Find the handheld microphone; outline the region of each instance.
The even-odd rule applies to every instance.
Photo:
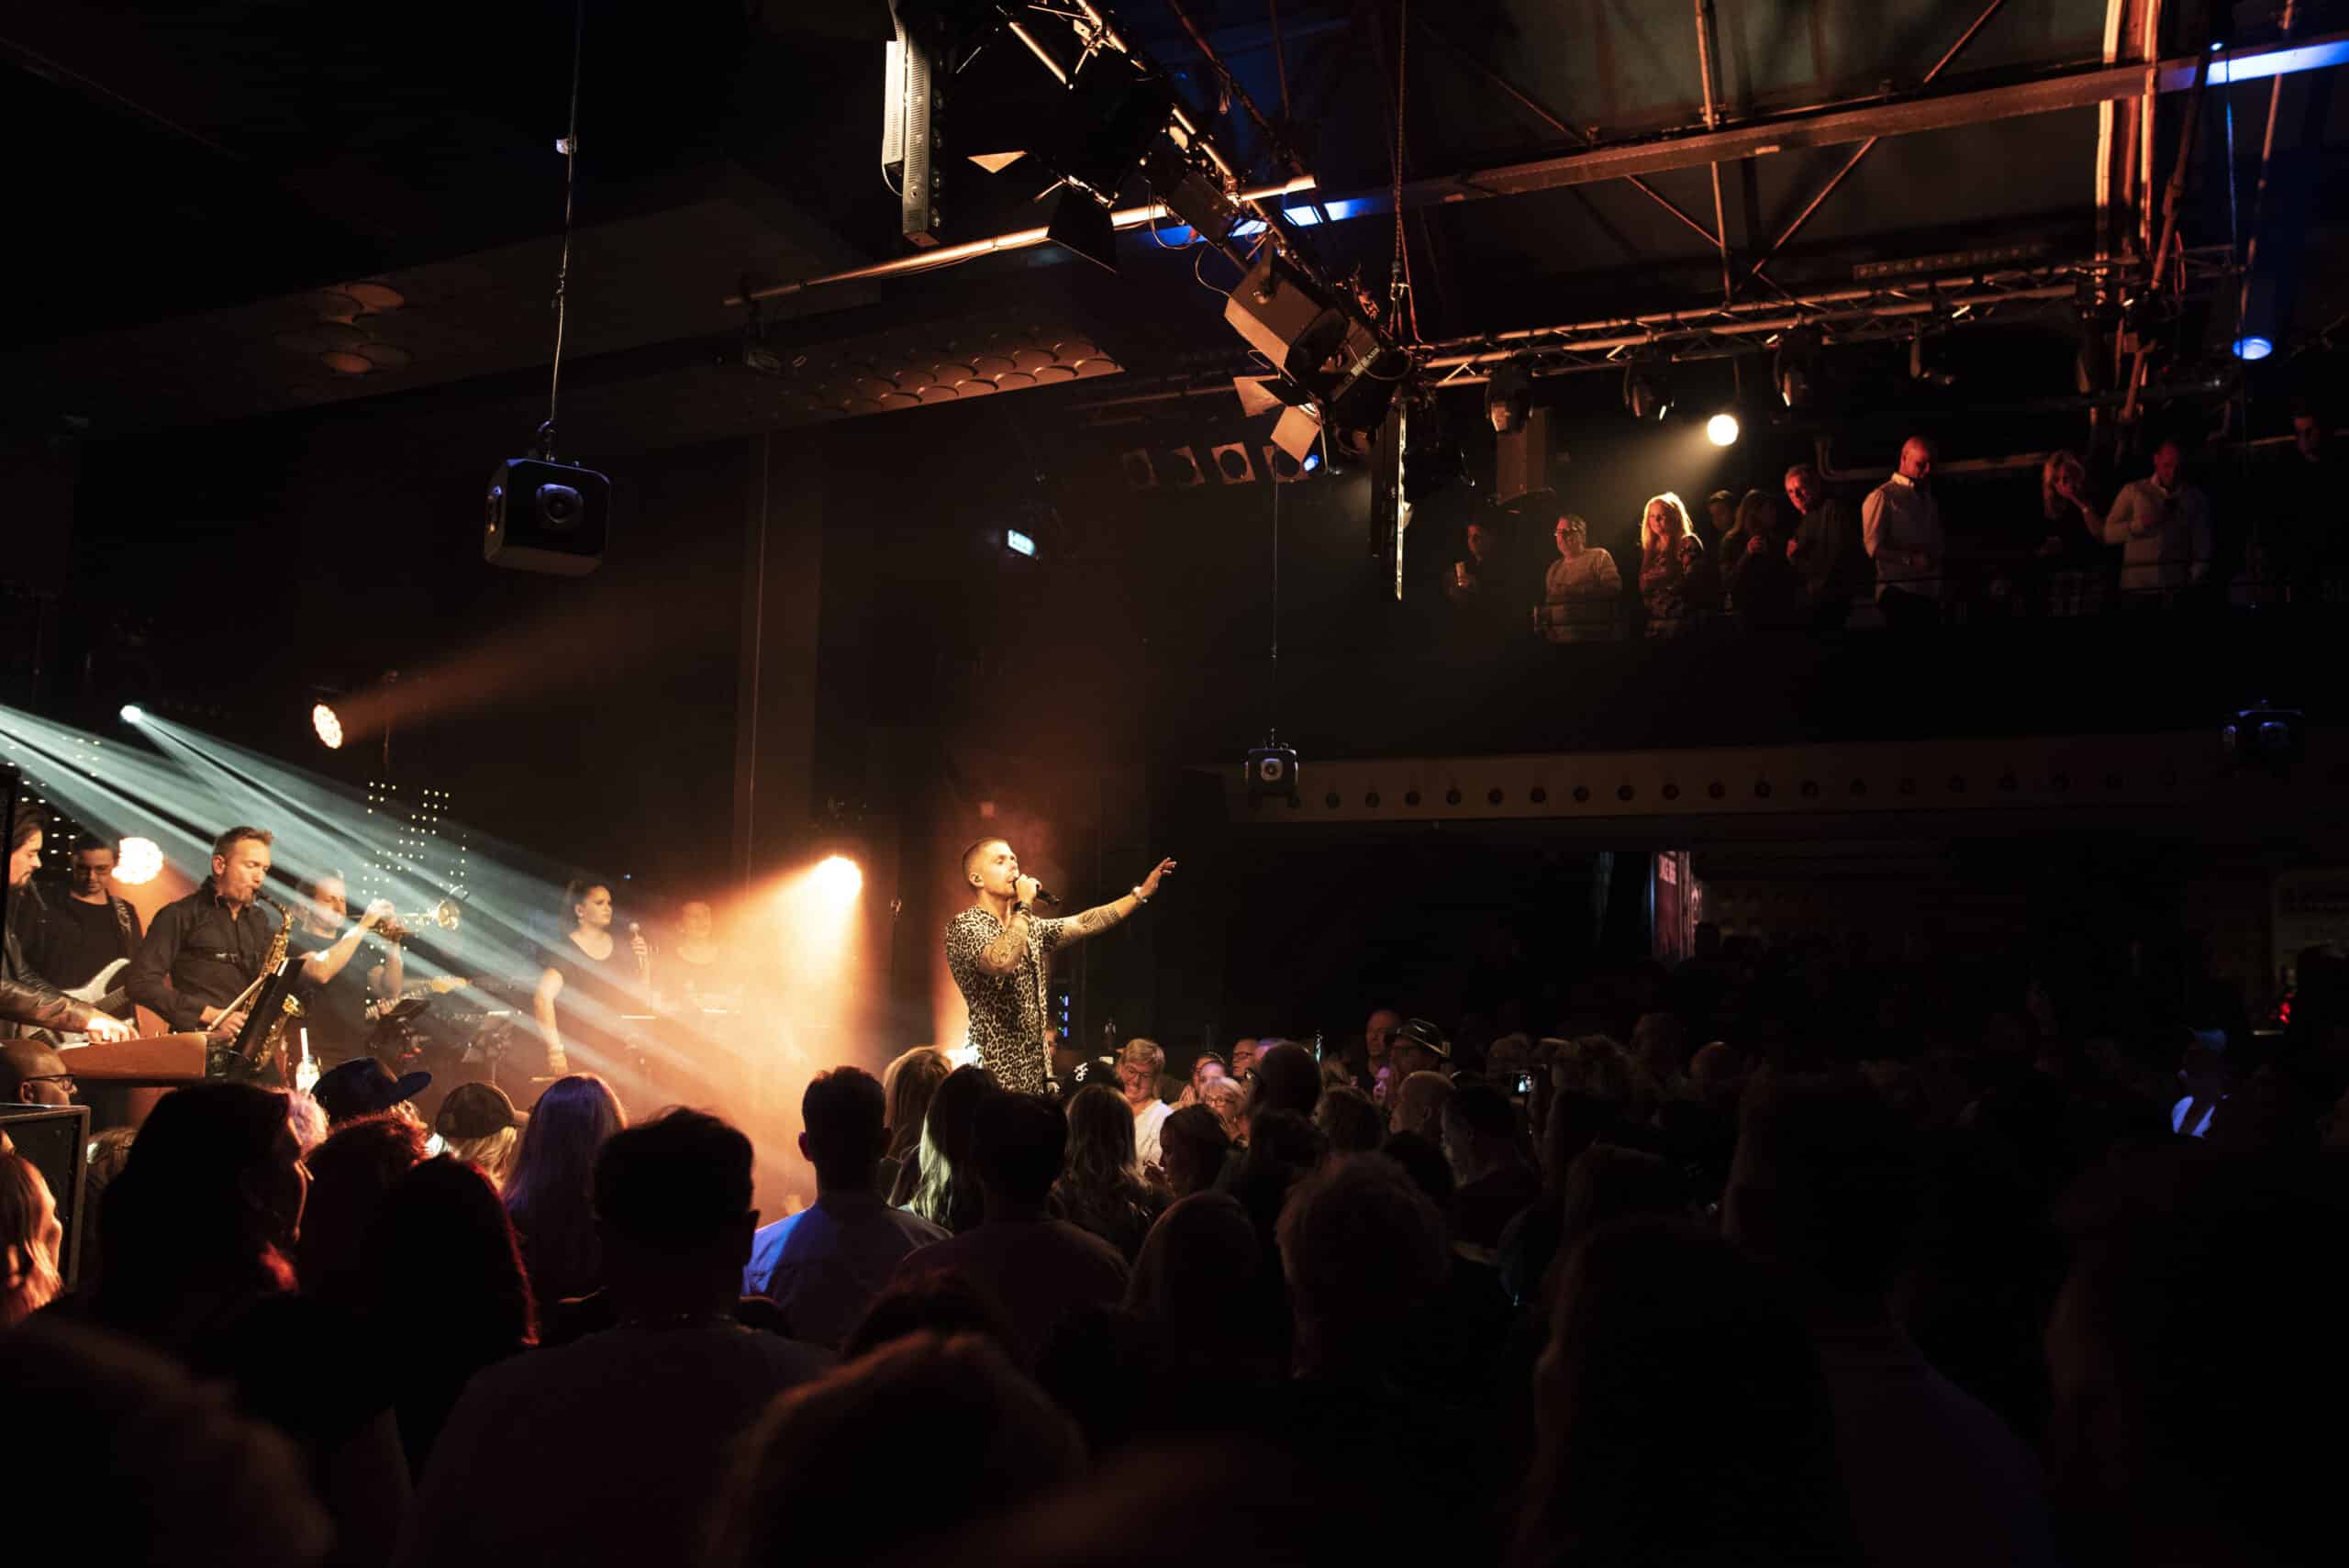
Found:
[[[1052,893],[1039,884],[1033,901],[1041,905],[1059,906],[1062,901]]]

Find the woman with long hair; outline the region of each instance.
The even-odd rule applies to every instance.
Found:
[[[2041,527],[2043,534],[2036,556],[2046,613],[2067,616],[2082,614],[2091,601],[2092,566],[2104,536],[2105,514],[2093,501],[2086,463],[2077,454],[2065,449],[2051,451],[2043,463]]]
[[[604,1143],[627,1124],[617,1095],[604,1080],[593,1074],[574,1074],[559,1079],[542,1093],[528,1121],[504,1194],[507,1210],[519,1241],[534,1301],[549,1303],[591,1293],[601,1284],[601,1253],[590,1203],[594,1162]]]
[[[968,1169],[978,1108],[998,1088],[996,1080],[985,1068],[973,1063],[956,1069],[935,1089],[924,1120],[919,1153],[919,1177],[915,1193],[905,1207],[956,1234],[977,1226],[982,1202],[974,1174]]]
[[[55,1299],[61,1288],[60,1256],[63,1235],[51,1193],[39,1169],[12,1150],[0,1149],[0,1330],[14,1327]]]
[[[369,1233],[369,1283],[364,1315],[377,1339],[401,1363],[395,1410],[411,1473],[421,1476],[431,1447],[467,1380],[481,1369],[529,1347],[536,1336],[531,1297],[511,1225],[495,1188],[481,1169],[445,1154],[417,1165],[400,1177],[384,1196]]]
[[[885,1099],[885,1129],[889,1141],[876,1177],[876,1189],[891,1206],[902,1207],[911,1200],[920,1177],[919,1154],[929,1106],[938,1088],[952,1069],[944,1053],[933,1046],[918,1046],[901,1054],[888,1064],[881,1080]]]
[[[142,1124],[121,1173],[107,1188],[100,1223],[106,1265],[94,1303],[100,1324],[182,1354],[204,1332],[261,1297],[292,1291],[295,1278],[289,1258],[306,1197],[307,1179],[283,1094],[250,1085],[206,1082],[165,1095]]]
[[[1692,628],[1699,613],[1712,608],[1719,593],[1711,581],[1701,541],[1696,536],[1684,504],[1675,493],[1665,492],[1650,498],[1643,510],[1640,588],[1647,617],[1647,635],[1652,638],[1675,637]]]
[[[1102,1084],[1082,1088],[1068,1103],[1066,1116],[1068,1131],[1065,1164],[1053,1191],[1063,1218],[1117,1247],[1130,1263],[1138,1256],[1144,1238],[1164,1206],[1163,1197],[1144,1180],[1137,1157],[1134,1118],[1123,1097]]]

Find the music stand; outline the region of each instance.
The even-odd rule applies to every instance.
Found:
[[[233,1041],[221,1048],[223,1068],[231,1069],[214,1075],[247,1082],[260,1068],[250,1054],[271,1022],[282,1015],[290,994],[298,960],[290,952],[266,978],[248,1010],[245,1023]]]

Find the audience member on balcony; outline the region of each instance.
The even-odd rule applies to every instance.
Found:
[[[1676,494],[1666,492],[1651,498],[1644,507],[1640,588],[1647,617],[1646,634],[1652,638],[1673,637],[1693,629],[1700,614],[1716,606],[1719,590],[1701,542],[1696,537],[1685,506]]]
[[[2153,453],[2151,474],[2122,486],[2106,517],[2100,537],[2106,544],[2122,546],[2122,594],[2152,597],[2203,582],[2209,572],[2213,549],[2210,511],[2208,495],[2183,477],[2183,450],[2176,439],[2164,439]]]
[[[1793,539],[1787,530],[1785,512],[1775,495],[1754,488],[1741,502],[1730,540],[1725,540],[1720,560],[1730,587],[1730,599],[1741,625],[1747,629],[1801,626],[1807,615],[1804,584],[1790,558]]]
[[[2294,448],[2276,467],[2259,527],[2262,575],[2282,588],[2292,603],[2313,603],[2338,592],[2349,568],[2349,474],[2316,406],[2304,402],[2296,406],[2292,417]]]
[[[1704,517],[1691,518],[1693,529],[1709,554],[1720,555],[1724,542],[1735,528],[1740,499],[1733,491],[1723,487],[1708,495]]]
[[[1801,577],[1815,630],[1832,631],[1843,628],[1854,600],[1866,591],[1872,575],[1859,522],[1845,503],[1829,496],[1814,465],[1799,462],[1785,471],[1784,490],[1798,519],[1787,552]]]
[[[1923,437],[1910,437],[1903,445],[1897,472],[1865,498],[1861,510],[1864,545],[1875,566],[1876,602],[1887,626],[1928,624],[1938,619],[1945,564],[1945,539],[1937,502],[1929,486],[1936,455],[1932,444]]]
[[[1614,639],[1622,586],[1620,573],[1610,551],[1587,544],[1587,523],[1580,516],[1569,513],[1559,515],[1553,534],[1559,559],[1551,562],[1545,574],[1545,599],[1536,617],[1545,639],[1553,643]]]
[[[1465,550],[1454,563],[1447,589],[1448,597],[1464,612],[1464,618],[1496,628],[1505,625],[1521,626],[1525,600],[1523,573],[1517,569],[1513,551],[1497,518],[1485,518],[1469,522],[1464,529]]]
[[[2043,464],[2041,517],[2044,533],[2037,552],[2044,571],[2044,613],[2067,616],[2081,613],[2090,602],[2088,568],[2094,541],[2102,539],[2106,518],[2090,496],[2087,469],[2082,458],[2068,450],[2051,452]]]

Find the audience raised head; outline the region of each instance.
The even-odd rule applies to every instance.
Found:
[[[399,1176],[384,1194],[369,1229],[366,1266],[370,1279],[362,1319],[399,1364],[394,1408],[411,1474],[422,1475],[434,1440],[465,1384],[476,1372],[529,1348],[535,1339],[535,1316],[514,1235],[497,1190],[482,1170],[451,1154],[427,1160]]]
[[[505,1091],[490,1082],[460,1084],[446,1095],[433,1122],[447,1154],[478,1167],[494,1185],[502,1189],[517,1161],[521,1134],[519,1115]]]
[[[697,1537],[719,1486],[729,1451],[775,1394],[818,1375],[829,1359],[818,1349],[740,1327],[732,1313],[758,1217],[751,1206],[753,1152],[749,1140],[722,1119],[681,1108],[611,1135],[594,1160],[591,1192],[607,1287],[617,1326],[566,1345],[492,1364],[468,1384],[433,1449],[399,1561],[417,1564],[529,1558],[577,1564],[635,1563],[672,1558]],[[582,1497],[625,1497],[625,1507],[582,1507]]]
[[[1257,1059],[1249,1106],[1252,1137],[1253,1118],[1268,1110],[1283,1111],[1310,1120],[1323,1087],[1319,1069],[1309,1048],[1295,1041],[1279,1041],[1264,1050]]]
[[[279,1431],[234,1409],[229,1391],[193,1380],[184,1370],[150,1350],[50,1314],[0,1334],[0,1381],[17,1418],[0,1423],[0,1463],[11,1474],[39,1477],[40,1505],[21,1510],[15,1544],[30,1555],[31,1530],[40,1518],[72,1536],[72,1555],[92,1563],[235,1563],[240,1568],[309,1568],[325,1561],[332,1537],[302,1457]]]
[[[956,1234],[979,1223],[982,1207],[979,1183],[970,1166],[975,1120],[981,1104],[1000,1089],[996,1080],[985,1068],[973,1064],[955,1069],[935,1090],[927,1112],[919,1153],[920,1178],[909,1206],[922,1218]]]
[[[985,1529],[994,1517],[1080,1478],[1085,1447],[1072,1421],[985,1337],[921,1333],[899,1340],[777,1398],[746,1438],[716,1518],[711,1562],[720,1568],[774,1568],[804,1562],[817,1541],[826,1562],[858,1564],[919,1561],[925,1542],[968,1529]],[[887,1507],[874,1510],[876,1480],[901,1468],[909,1440],[945,1462],[925,1467],[918,1485],[890,1488]]]
[[[1162,1128],[1161,1171],[1171,1196],[1177,1200],[1212,1188],[1220,1175],[1233,1144],[1217,1112],[1203,1104],[1177,1109]]]
[[[1116,1072],[1118,1086],[1130,1116],[1138,1165],[1146,1169],[1159,1164],[1161,1128],[1173,1108],[1161,1097],[1160,1084],[1165,1066],[1165,1052],[1156,1042],[1140,1038],[1129,1040],[1117,1056]]]
[[[1380,1154],[1340,1159],[1308,1177],[1291,1192],[1277,1226],[1279,1258],[1293,1305],[1296,1364],[1299,1374],[1325,1380],[1377,1380],[1383,1373],[1391,1337],[1440,1294],[1449,1271],[1449,1243],[1441,1212],[1397,1162]]]
[[[54,1300],[61,1289],[61,1255],[64,1236],[52,1194],[39,1169],[16,1151],[0,1150],[0,1331],[15,1327]]]
[[[1333,1156],[1375,1151],[1386,1134],[1386,1119],[1369,1095],[1357,1088],[1341,1086],[1326,1089],[1314,1113],[1314,1123]]]
[[[1862,1562],[1834,1454],[1834,1433],[1824,1381],[1801,1323],[1776,1297],[1766,1274],[1719,1238],[1677,1221],[1639,1220],[1603,1229],[1575,1248],[1567,1263],[1536,1386],[1536,1448],[1511,1560],[1522,1568],[1776,1564],[1795,1568]]]
[[[1060,1106],[1044,1096],[996,1092],[981,1103],[973,1128],[971,1162],[982,1190],[984,1219],[979,1226],[907,1254],[896,1270],[901,1279],[941,1271],[961,1273],[1002,1307],[1012,1335],[1015,1360],[1030,1368],[1061,1320],[1084,1306],[1115,1304],[1124,1296],[1129,1273],[1124,1258],[1109,1244],[1074,1225],[1049,1218],[1046,1207],[1065,1163],[1069,1129]]]
[[[876,1191],[894,1207],[910,1203],[920,1179],[920,1151],[929,1106],[937,1090],[952,1069],[944,1052],[933,1046],[918,1046],[897,1056],[885,1069],[881,1081],[885,1101],[885,1148],[876,1176]]]
[[[1409,1133],[1435,1141],[1440,1140],[1442,1113],[1454,1088],[1451,1079],[1439,1072],[1417,1071],[1402,1080],[1401,1086],[1393,1098],[1389,1127],[1393,1133]]]
[[[1445,1098],[1439,1118],[1442,1146],[1455,1176],[1455,1193],[1448,1214],[1454,1243],[1488,1261],[1496,1261],[1500,1236],[1508,1222],[1539,1196],[1540,1179],[1521,1149],[1522,1136],[1515,1106],[1497,1087],[1472,1081]]]
[[[742,1292],[773,1298],[791,1336],[828,1348],[837,1348],[856,1327],[903,1257],[917,1248],[945,1238],[946,1231],[912,1212],[890,1207],[874,1193],[874,1171],[889,1137],[885,1086],[859,1069],[844,1066],[816,1075],[802,1096],[799,1150],[814,1169],[818,1195],[813,1206],[758,1230],[743,1278]]]
[[[561,1077],[539,1095],[504,1186],[507,1207],[521,1247],[534,1300],[542,1307],[595,1291],[601,1282],[599,1249],[590,1202],[591,1175],[600,1149],[627,1124],[619,1101],[607,1084],[591,1073]]]
[[[387,1112],[340,1123],[308,1157],[309,1191],[295,1256],[304,1293],[353,1313],[363,1307],[370,1273],[371,1229],[384,1199],[395,1184],[426,1157],[428,1135],[416,1121]]]
[[[1910,1246],[1923,1184],[1919,1151],[1911,1133],[1864,1082],[1854,1079],[1803,1080],[1771,1077],[1748,1088],[1723,1212],[1725,1234],[1778,1269],[1812,1336],[1829,1389],[1841,1461],[1863,1547],[1873,1560],[1929,1563],[2052,1562],[2054,1550],[2039,1465],[2028,1448],[1989,1411],[1930,1365],[1892,1320],[1885,1297]]]
[[[288,1253],[299,1230],[307,1184],[282,1095],[248,1085],[209,1084],[177,1089],[163,1096],[143,1122],[122,1171],[108,1188],[99,1219],[106,1266],[93,1304],[99,1323],[184,1355],[209,1329],[261,1297],[293,1289],[295,1275]]]
[[[1139,1252],[1144,1237],[1165,1205],[1162,1195],[1146,1181],[1135,1148],[1136,1133],[1141,1122],[1127,1101],[1102,1084],[1082,1087],[1066,1104],[1068,1140],[1066,1163],[1053,1192],[1061,1217],[1113,1245],[1130,1264]],[[1151,1124],[1154,1139],[1164,1118]],[[1170,1109],[1153,1099],[1162,1112]]]
[[[1236,1077],[1210,1078],[1201,1088],[1202,1104],[1215,1117],[1229,1143],[1242,1144],[1247,1140],[1248,1108],[1250,1095],[1249,1082]],[[1162,1150],[1164,1139],[1164,1130],[1162,1127]]]

